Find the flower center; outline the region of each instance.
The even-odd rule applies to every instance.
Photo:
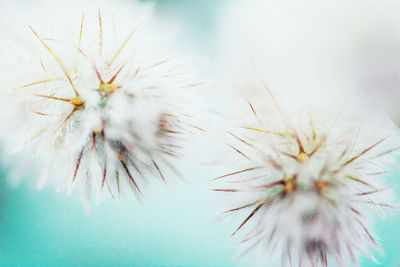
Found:
[[[314,182],[314,186],[317,192],[320,193],[325,189],[329,187],[331,185],[329,181],[319,179]]]
[[[285,194],[290,193],[294,191],[295,191],[296,187],[295,181],[294,180],[292,176],[288,176],[284,177],[284,179],[283,183],[284,189],[283,191]]]
[[[298,162],[303,163],[309,159],[309,156],[304,152],[300,152],[297,156],[297,161],[300,161]]]
[[[114,92],[118,89],[118,87],[115,83],[111,82],[112,83],[104,82],[100,82],[99,89],[102,92],[106,92],[104,93],[110,94]]]
[[[71,104],[76,108],[80,108],[84,106],[84,101],[82,100],[80,96],[77,96],[69,100],[70,104]]]

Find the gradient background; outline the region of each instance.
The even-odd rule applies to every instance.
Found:
[[[40,192],[36,191],[34,184],[29,182],[33,177],[25,177],[20,185],[12,187],[6,179],[8,170],[4,168],[1,173],[0,198],[0,266],[188,266],[239,266],[234,262],[235,242],[229,237],[234,226],[211,216],[219,211],[212,202],[213,198],[207,193],[206,184],[213,175],[210,171],[194,169],[188,166],[191,183],[177,183],[171,186],[157,185],[143,204],[138,204],[134,198],[126,198],[119,201],[105,201],[92,209],[89,215],[83,211],[80,198],[77,193],[67,196],[55,193],[53,188],[47,188]],[[195,41],[206,49],[211,48],[215,35],[215,20],[219,9],[230,3],[225,0],[159,0],[156,11],[160,15],[177,17],[185,22],[184,29],[190,35],[195,37]],[[362,267],[377,266],[400,266],[400,258],[398,254],[400,245],[400,218],[393,216],[377,224],[377,234],[386,254],[379,257],[380,265],[365,261]],[[397,180],[394,173],[392,179]]]

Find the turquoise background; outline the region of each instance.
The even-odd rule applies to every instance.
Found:
[[[213,198],[206,189],[208,180],[213,175],[208,171],[195,169],[189,166],[188,170],[192,182],[184,183],[177,182],[171,185],[156,185],[143,204],[138,204],[134,198],[126,198],[119,201],[105,201],[94,207],[88,215],[83,211],[79,194],[75,193],[69,196],[55,193],[53,188],[49,187],[39,192],[35,188],[32,175],[26,175],[20,185],[13,188],[7,180],[8,172],[5,167],[1,173],[0,192],[0,266],[188,266],[217,266],[222,267],[237,266],[233,260],[235,252],[235,242],[229,238],[233,225],[217,219],[213,214],[218,214],[218,210],[212,202]],[[217,10],[228,2],[221,0],[158,0],[157,13],[167,16],[177,16],[185,21],[185,30],[193,36],[197,36],[199,42],[208,47],[213,39]],[[400,266],[400,258],[398,254],[400,242],[400,218],[391,216],[377,226],[377,233],[386,253],[378,257],[383,267]],[[377,266],[378,265],[365,261],[363,267]],[[397,174],[391,177],[396,181]]]

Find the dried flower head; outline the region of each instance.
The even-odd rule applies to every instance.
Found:
[[[369,227],[371,209],[393,208],[385,202],[388,188],[380,186],[379,178],[385,173],[378,164],[379,159],[389,154],[392,150],[382,151],[385,136],[378,138],[373,141],[365,141],[358,129],[357,122],[338,116],[331,120],[321,112],[314,112],[298,102],[299,98],[288,99],[288,95],[279,101],[263,82],[261,86],[268,94],[261,94],[256,103],[249,101],[249,109],[252,115],[251,123],[229,132],[231,138],[229,144],[235,153],[240,157],[237,169],[216,178],[216,182],[223,183],[215,191],[228,194],[236,204],[225,214],[242,213],[243,218],[232,235],[246,232],[241,243],[246,253],[254,254],[258,249],[262,263],[270,262],[270,266],[344,266],[357,265],[359,253],[372,258],[371,248],[379,250],[379,245]],[[256,105],[264,101],[270,105]]]
[[[20,83],[27,78],[27,82],[12,90],[10,98],[14,109],[19,108],[17,112],[24,112],[23,120],[12,126],[19,139],[15,140],[22,151],[38,156],[45,170],[45,177],[59,176],[68,184],[81,183],[88,187],[93,186],[101,191],[106,188],[113,196],[119,194],[122,182],[127,181],[138,195],[143,195],[139,179],[144,182],[149,175],[156,175],[165,181],[165,169],[176,171],[171,160],[179,156],[180,143],[184,134],[194,127],[190,123],[191,118],[184,109],[186,89],[197,85],[190,81],[187,72],[171,59],[163,40],[153,42],[163,37],[162,29],[146,28],[135,18],[149,16],[149,10],[128,5],[117,6],[111,4],[99,9],[90,7],[87,12],[80,12],[79,20],[70,23],[62,14],[47,32],[36,26],[29,26],[30,38],[35,42],[27,41],[28,50],[25,54],[24,63],[28,63],[27,70],[23,67],[16,69],[21,78],[15,82]],[[164,51],[166,56],[160,56]]]

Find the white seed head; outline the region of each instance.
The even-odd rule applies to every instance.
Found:
[[[18,64],[11,75],[15,87],[7,93],[10,109],[1,124],[11,132],[3,133],[9,144],[14,144],[21,153],[37,157],[44,170],[44,179],[57,177],[64,184],[71,185],[77,183],[99,191],[108,190],[112,196],[118,195],[123,184],[130,184],[136,193],[142,194],[141,183],[151,176],[157,176],[164,180],[164,172],[175,169],[172,162],[178,156],[183,135],[189,131],[191,118],[186,111],[188,88],[195,86],[190,76],[170,51],[170,37],[166,36],[167,28],[150,20],[151,8],[147,5],[120,2],[109,3],[104,5],[81,7],[77,2],[66,11],[51,5],[45,6],[52,13],[45,25],[34,19],[22,34],[23,40],[11,57]],[[35,16],[42,11],[44,7],[32,11]],[[19,118],[14,118],[13,113],[18,113]]]
[[[240,215],[241,219],[233,235],[242,235],[241,244],[245,254],[258,255],[261,263],[267,266],[348,266],[357,265],[360,254],[373,258],[372,250],[380,250],[379,245],[370,228],[371,211],[391,208],[386,201],[389,193],[387,188],[382,186],[382,177],[385,172],[379,164],[380,160],[391,151],[383,147],[387,137],[377,131],[373,141],[364,137],[364,132],[359,130],[357,121],[344,115],[332,116],[322,109],[316,110],[300,102],[300,98],[281,93],[286,97],[279,98],[261,82],[256,99],[248,103],[251,119],[245,124],[228,132],[230,136],[228,143],[234,154],[238,156],[233,170],[214,179],[221,184],[214,190],[223,193],[235,203],[226,213]]]

